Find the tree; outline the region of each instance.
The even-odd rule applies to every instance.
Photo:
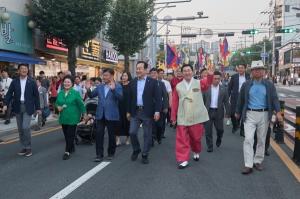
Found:
[[[125,61],[125,71],[129,71],[129,56],[131,56],[135,53],[144,48],[144,44],[147,39],[148,23],[152,16],[154,8],[153,0],[116,0],[113,6],[113,11],[112,9],[111,15],[108,21],[108,28],[106,32],[107,37],[109,41],[113,44],[115,49],[121,54],[124,55]]]
[[[272,48],[272,44],[269,40],[265,39],[265,40],[254,44],[247,48],[241,49],[240,49],[237,51],[235,53],[231,58],[230,63],[230,65],[236,66],[240,64],[246,64],[251,65],[251,62],[255,60],[261,60],[260,53],[264,51],[263,50],[264,42],[266,42],[266,52],[269,53],[269,57],[267,57],[267,61],[266,64],[270,63],[272,55],[268,52],[271,52]]]
[[[100,31],[101,27],[104,23],[111,4],[111,0],[32,0],[32,2],[27,6],[31,14],[32,20],[36,23],[37,27],[47,35],[59,38],[67,45],[68,51],[68,67],[72,74],[75,75],[76,61],[76,47],[84,44],[88,40],[94,38],[96,34]]]

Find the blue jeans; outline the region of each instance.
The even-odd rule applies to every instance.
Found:
[[[143,124],[143,128],[144,132],[143,137],[144,137],[144,141],[143,152],[142,150],[143,155],[148,155],[149,152],[151,147],[152,141],[152,129],[153,119],[146,116],[146,115],[142,109],[141,111],[137,111],[136,116],[131,118],[130,123],[130,128],[129,132],[133,149],[134,152],[141,150],[140,144],[138,138],[138,131],[141,124]]]
[[[19,133],[20,142],[24,150],[25,149],[31,149],[31,134],[30,125],[32,116],[27,114],[26,111],[25,106],[24,104],[20,104],[20,113],[16,114],[17,125]]]

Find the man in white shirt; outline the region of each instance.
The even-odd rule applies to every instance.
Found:
[[[1,90],[0,93],[3,99],[4,97],[5,99],[5,95],[7,94],[9,88],[12,81],[13,80],[9,77],[7,69],[5,69],[1,71],[2,76],[2,80],[0,82],[0,86]],[[8,108],[5,114],[5,120],[4,124],[6,124],[6,125],[10,123],[11,113],[11,104],[12,103],[8,104]]]
[[[204,97],[205,105],[208,111],[209,116],[209,120],[205,124],[205,129],[207,148],[207,152],[212,152],[213,150],[213,126],[215,126],[217,133],[216,147],[220,147],[222,140],[224,129],[224,108],[226,111],[226,117],[229,117],[229,106],[228,93],[225,87],[221,85],[220,84],[221,77],[222,75],[219,71],[215,71],[212,84],[208,91],[204,93]]]
[[[239,93],[244,82],[250,79],[250,78],[249,74],[245,73],[246,69],[246,64],[239,64],[241,65],[237,66],[237,71],[238,73],[233,75],[228,85],[228,94],[230,99],[231,111],[231,119],[233,128],[232,129],[232,133],[235,133],[239,128],[240,126],[240,135],[243,136],[244,136],[244,126],[242,121],[236,119],[234,115],[237,104]]]
[[[41,114],[40,105],[39,94],[37,86],[34,80],[28,76],[29,70],[29,66],[26,64],[19,64],[18,68],[19,76],[13,80],[11,84],[5,97],[3,111],[7,110],[7,105],[12,103],[12,109],[16,116],[17,123],[19,134],[21,146],[22,148],[18,155],[28,157],[32,156],[31,136],[31,132],[30,128],[31,118],[34,113]]]

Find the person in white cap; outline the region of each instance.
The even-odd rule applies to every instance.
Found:
[[[243,84],[239,95],[238,102],[235,115],[239,119],[241,116],[244,122],[245,134],[244,147],[243,145],[245,167],[242,170],[242,174],[246,175],[252,173],[254,166],[258,171],[262,171],[263,169],[262,163],[264,159],[265,143],[267,131],[272,115],[275,110],[277,118],[281,123],[283,120],[282,115],[281,115],[279,102],[276,89],[270,81],[263,78],[265,73],[265,68],[262,61],[253,61],[251,65],[251,69],[252,79],[247,81]],[[257,143],[255,155],[253,149],[255,130],[257,133]]]

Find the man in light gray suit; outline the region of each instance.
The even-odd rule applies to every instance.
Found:
[[[216,147],[220,147],[222,140],[224,129],[224,110],[226,110],[226,117],[229,117],[230,113],[229,112],[229,101],[228,92],[226,88],[221,85],[220,84],[221,77],[222,75],[219,71],[215,71],[214,73],[213,82],[211,86],[208,90],[203,96],[206,108],[207,108],[209,115],[209,119],[210,120],[205,123],[205,129],[207,148],[207,152],[212,152],[213,150],[213,124],[215,127],[217,132],[217,136]]]
[[[40,102],[40,107],[42,111],[40,114],[37,114],[38,119],[38,123],[36,128],[33,130],[40,130],[41,127],[44,126],[46,118],[44,118],[42,113],[46,106],[47,108],[48,106],[47,89],[41,85],[41,79],[38,78],[36,81],[38,89]]]

